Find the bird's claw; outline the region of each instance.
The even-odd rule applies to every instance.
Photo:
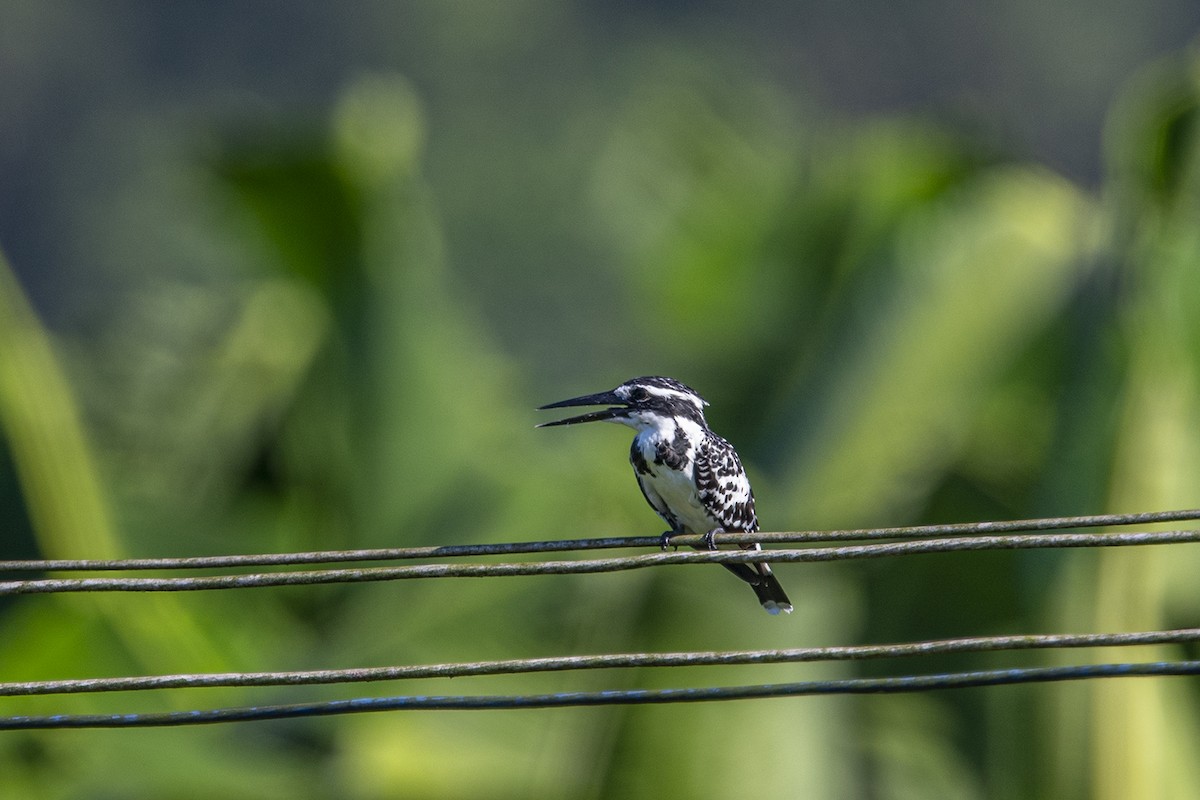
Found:
[[[725,533],[723,528],[718,527],[711,530],[704,534],[703,540],[708,550],[718,550],[714,540],[715,535],[719,533]]]
[[[667,551],[672,545],[670,543],[671,538],[676,535],[677,531],[667,531],[662,534],[660,538],[660,547],[663,552]],[[674,546],[675,551],[678,551],[678,546]]]

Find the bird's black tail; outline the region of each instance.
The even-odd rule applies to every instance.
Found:
[[[791,602],[783,588],[766,563],[755,564],[728,563],[721,564],[751,586],[764,609],[770,614],[791,613],[793,609]]]

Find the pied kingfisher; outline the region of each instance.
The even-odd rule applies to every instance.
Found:
[[[672,529],[663,535],[664,550],[673,534],[704,535],[710,549],[714,549],[713,534],[724,532],[753,532],[758,530],[752,490],[737,453],[729,443],[709,429],[702,410],[707,403],[697,392],[680,382],[666,377],[649,376],[631,379],[612,390],[544,405],[540,409],[600,405],[611,407],[537,426],[544,427],[606,420],[636,429],[629,457],[642,492],[649,504]],[[750,585],[764,608],[771,614],[793,611],[790,600],[767,564],[726,563],[722,565]],[[760,544],[744,544],[743,549],[761,550]]]

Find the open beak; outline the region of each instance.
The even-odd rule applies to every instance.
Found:
[[[569,407],[600,405],[613,405],[618,406],[597,410],[556,421],[539,424],[535,427],[546,427],[612,419],[626,411],[625,403],[611,391],[595,394],[582,396],[541,406],[539,410]]]

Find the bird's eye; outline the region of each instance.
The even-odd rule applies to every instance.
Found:
[[[630,400],[637,402],[645,401],[649,398],[650,394],[645,388],[639,387],[635,387],[630,391],[629,396]]]

